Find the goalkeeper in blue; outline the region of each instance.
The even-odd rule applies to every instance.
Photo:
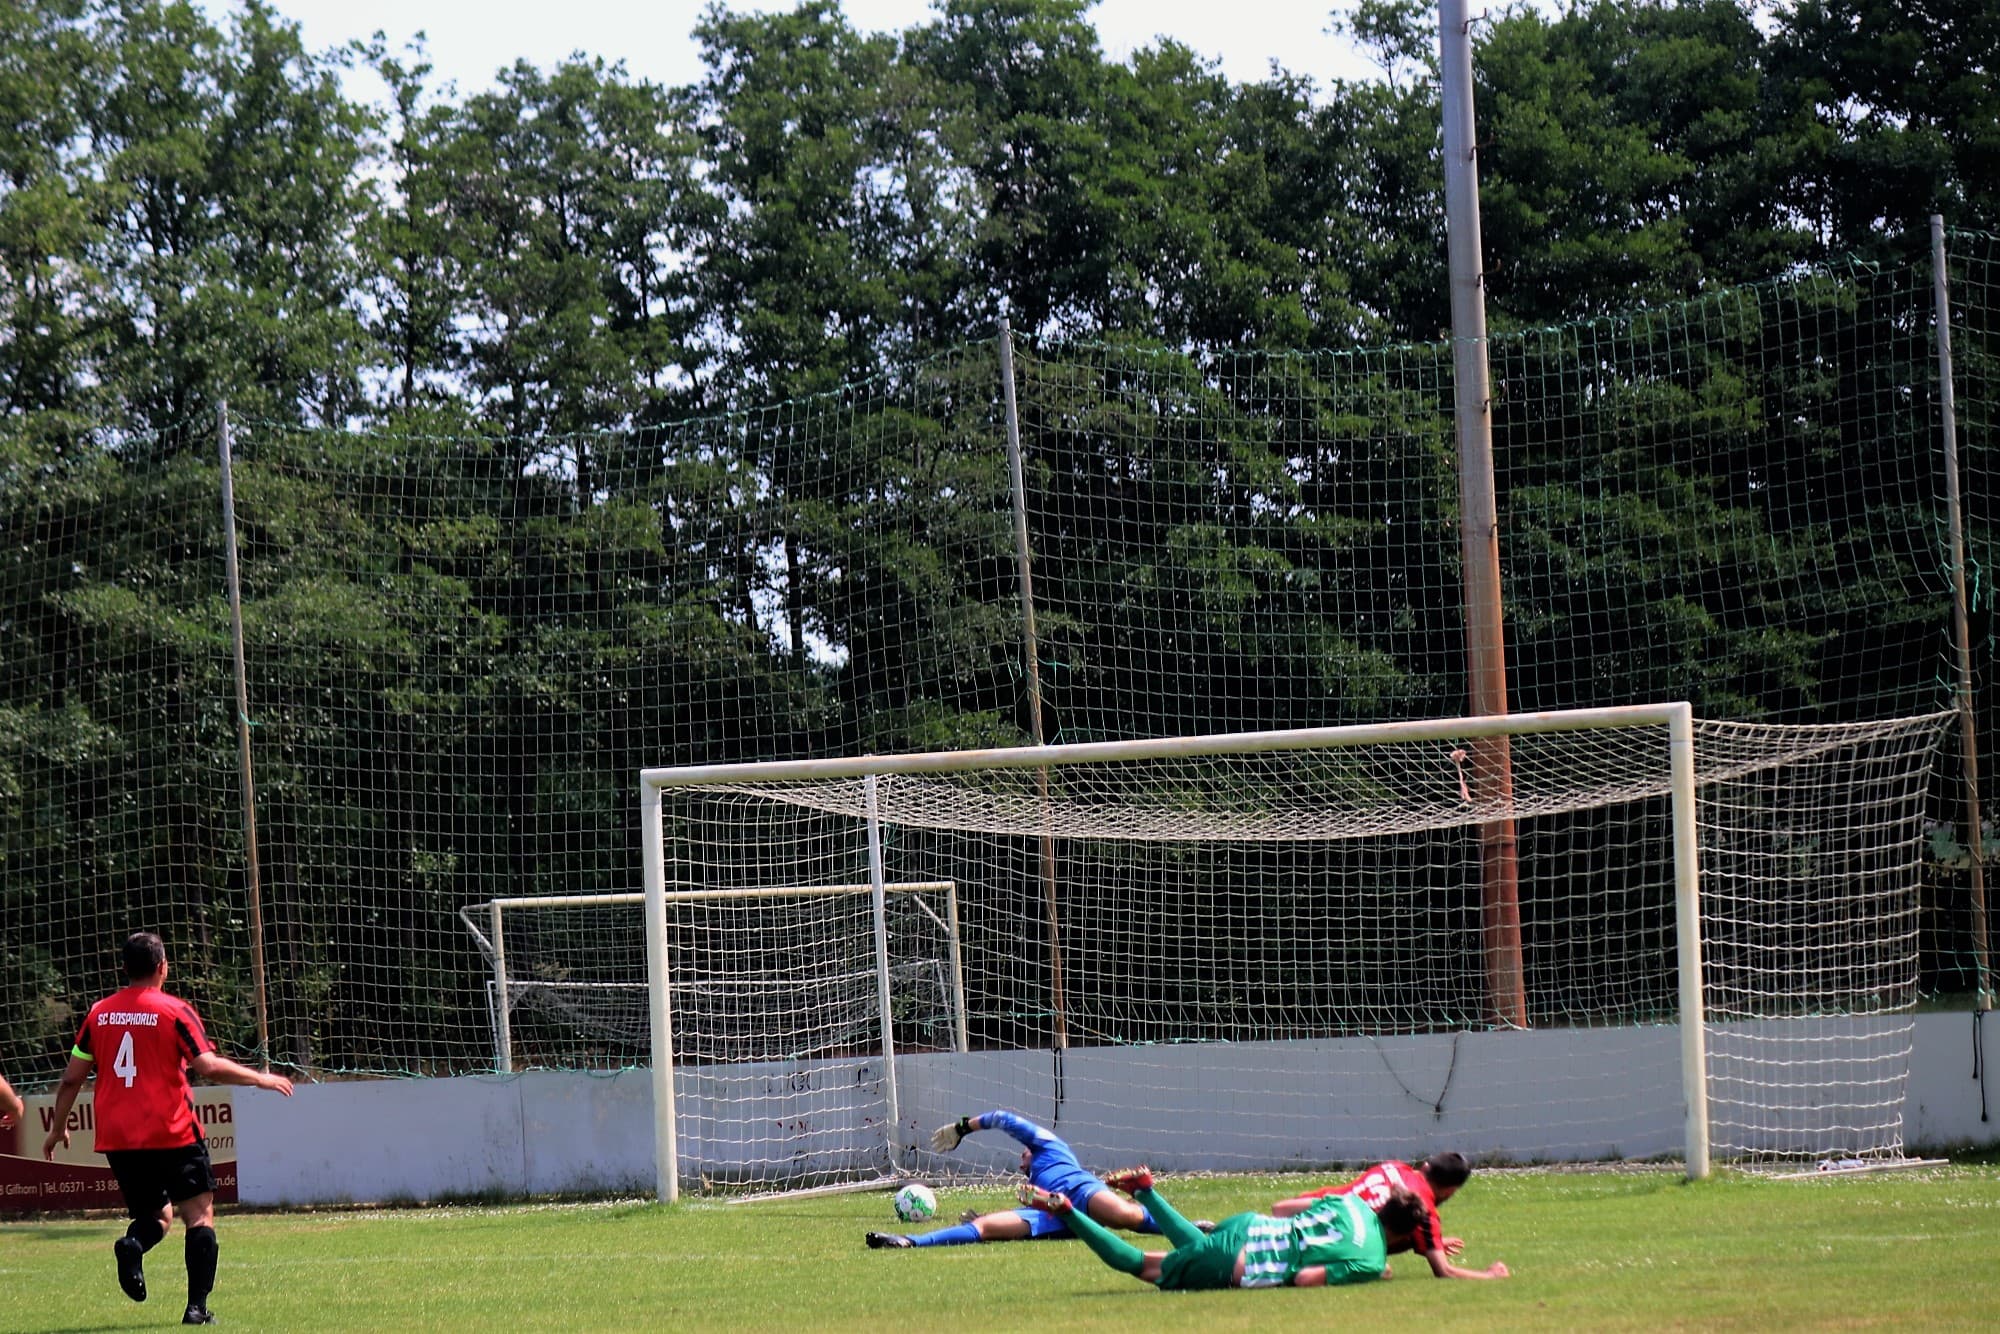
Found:
[[[1387,1276],[1389,1250],[1413,1235],[1424,1215],[1424,1205],[1414,1192],[1399,1186],[1373,1206],[1354,1196],[1333,1195],[1288,1218],[1252,1213],[1235,1214],[1206,1233],[1184,1219],[1154,1190],[1151,1170],[1140,1167],[1106,1177],[1109,1186],[1131,1193],[1160,1224],[1173,1250],[1144,1252],[1100,1226],[1063,1195],[1050,1193],[1031,1184],[1020,1187],[1021,1201],[1064,1221],[1108,1266],[1165,1290],[1330,1286],[1364,1282]]]
[[[1155,1233],[1162,1232],[1142,1205],[1122,1198],[1081,1165],[1070,1146],[1055,1134],[1012,1112],[994,1109],[941,1126],[932,1135],[932,1147],[939,1152],[952,1152],[966,1136],[982,1130],[1001,1130],[1022,1145],[1020,1167],[1030,1186],[1065,1198],[1099,1224],[1124,1230]],[[1068,1237],[1074,1234],[1060,1219],[1033,1207],[982,1214],[969,1214],[957,1224],[914,1236],[870,1231],[865,1237],[869,1248],[918,1248],[978,1243]]]

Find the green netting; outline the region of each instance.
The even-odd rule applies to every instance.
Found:
[[[392,422],[333,432],[238,423],[235,468],[273,1059],[316,1072],[464,1073],[492,1062],[487,966],[458,912],[495,896],[636,890],[635,773],[645,765],[1018,744],[1033,738],[998,344],[984,341],[825,396],[661,428],[533,441],[412,436]],[[1493,339],[1494,433],[1512,697],[1519,710],[1689,698],[1706,718],[1800,722],[1883,718],[1937,709],[1953,690],[1935,343],[1927,256],[1900,267],[1830,267],[1585,324],[1510,332]],[[1444,716],[1466,711],[1450,357],[1444,344],[1295,356],[1022,341],[1015,356],[1044,737],[1062,741]],[[80,1009],[108,987],[114,939],[141,924],[168,935],[182,985],[237,1050],[257,1048],[215,431],[203,421],[162,437],[12,438],[0,479],[0,1068],[32,1086],[55,1072]],[[1982,755],[2000,751],[1993,683],[1997,242],[1953,238],[1954,334]],[[1939,771],[1923,966],[1933,992],[1971,987],[1966,841],[1954,753]]]

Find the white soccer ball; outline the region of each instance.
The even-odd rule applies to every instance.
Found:
[[[896,1191],[893,1202],[897,1217],[902,1221],[911,1223],[927,1221],[936,1216],[938,1207],[936,1196],[928,1186],[918,1183],[911,1183]]]

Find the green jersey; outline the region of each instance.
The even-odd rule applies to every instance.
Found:
[[[1289,1219],[1261,1218],[1251,1226],[1244,1250],[1243,1288],[1289,1285],[1307,1268],[1324,1266],[1329,1286],[1377,1279],[1387,1266],[1387,1242],[1372,1208],[1352,1196],[1330,1196]]]
[[[1169,1291],[1229,1288],[1238,1255],[1243,1257],[1242,1288],[1291,1285],[1303,1269],[1324,1265],[1329,1286],[1377,1279],[1387,1266],[1386,1240],[1372,1208],[1352,1196],[1330,1196],[1289,1220],[1249,1212],[1224,1219],[1209,1236],[1170,1251],[1163,1260],[1158,1286]]]

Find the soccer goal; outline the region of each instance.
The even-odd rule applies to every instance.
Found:
[[[683,1114],[703,1125],[713,1120],[691,1109],[703,1099],[725,1101],[737,1114],[728,1137],[745,1149],[734,1172],[712,1167],[709,1179],[757,1182],[770,1174],[758,1164],[759,1147],[738,1134],[760,1089],[779,1071],[781,1114],[798,1130],[816,1119],[820,1132],[787,1137],[788,1174],[844,1181],[887,1166],[879,1133],[856,1144],[846,1130],[851,1113],[895,1104],[883,1056],[899,1026],[906,1048],[965,1050],[967,1038],[964,982],[958,944],[956,887],[945,881],[873,883],[770,885],[666,893],[661,904],[674,958],[665,982],[667,1027],[679,1035]],[[495,1068],[627,1069],[650,1064],[652,1022],[642,924],[645,893],[505,897],[463,908],[459,915],[491,966],[487,989]]]
[[[1008,1171],[1012,1145],[933,1155],[927,1128],[964,1112],[1005,1104],[1059,1129],[1088,1161],[1146,1160],[1170,1170],[1296,1170],[1448,1147],[1513,1162],[1680,1158],[1693,1176],[1726,1159],[1897,1155],[1916,981],[1914,941],[1928,765],[1946,716],[1815,728],[1700,723],[1678,704],[1234,735],[644,770],[641,791],[659,1194],[670,1200],[691,1183],[791,1190],[847,1179]],[[827,1044],[815,1035],[825,1003],[805,982],[834,974],[894,990],[893,939],[864,915],[816,934],[673,920],[672,905],[776,883],[864,885],[885,904],[894,884],[950,883],[965,1032],[955,1043],[924,1037],[914,1018],[931,1003],[876,994],[876,1029]],[[753,1055],[708,1036],[723,1021],[678,999],[689,966],[796,995]]]

